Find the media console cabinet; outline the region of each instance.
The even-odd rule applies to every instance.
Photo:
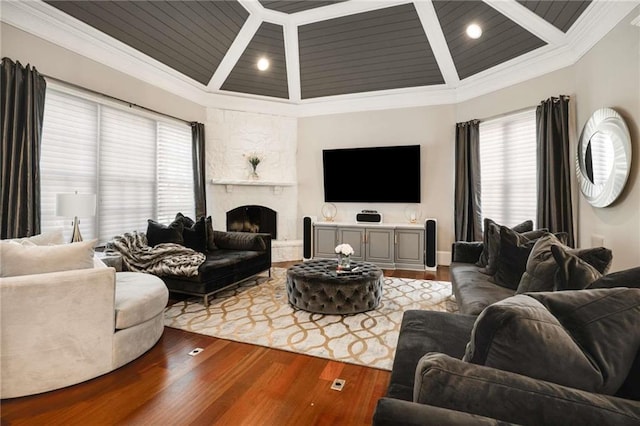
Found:
[[[437,266],[435,261],[428,265],[427,258],[431,258],[435,260],[435,256],[428,256],[427,252],[432,249],[434,254],[436,249],[435,228],[435,220],[432,225],[426,227],[420,224],[366,223],[332,222],[318,222],[312,223],[312,258],[317,259],[336,259],[335,247],[339,244],[348,242],[353,248],[355,253],[351,256],[352,260],[371,262],[384,269],[431,270],[435,270]]]

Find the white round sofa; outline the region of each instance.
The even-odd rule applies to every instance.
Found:
[[[118,272],[103,265],[93,268],[0,278],[1,339],[0,356],[1,381],[0,398],[11,398],[40,393],[76,384],[102,375],[120,367],[139,357],[156,344],[164,330],[163,313],[168,300],[168,290],[161,279],[149,274],[129,272]]]

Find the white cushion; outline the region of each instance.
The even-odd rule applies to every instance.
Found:
[[[162,313],[168,301],[168,291],[166,286],[160,278],[150,274],[135,272],[118,272],[116,276],[115,299],[115,305],[116,317],[115,328],[119,330],[131,327],[140,324],[153,318]]]
[[[36,245],[42,246],[64,244],[63,228],[61,227],[51,231],[46,232],[30,237],[20,238],[8,240],[4,241],[11,241],[23,243],[24,242],[30,242]]]
[[[0,276],[5,277],[36,274],[81,269],[94,268],[94,248],[98,239],[96,239],[74,243],[54,245],[28,245],[15,241],[0,241]]]

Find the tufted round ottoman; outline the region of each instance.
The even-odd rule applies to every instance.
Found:
[[[287,271],[287,281],[286,285],[289,303],[298,308],[310,312],[328,314],[349,314],[367,311],[376,308],[380,301],[382,295],[383,281],[383,274],[381,269],[369,262],[352,262],[352,268],[360,267],[364,273],[351,275],[337,275],[336,270],[336,260],[311,260],[291,266]]]

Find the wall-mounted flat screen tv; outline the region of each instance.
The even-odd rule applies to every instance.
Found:
[[[419,203],[421,199],[421,170],[420,145],[407,145],[403,146],[393,146],[323,150],[324,197],[326,202],[412,203]]]

